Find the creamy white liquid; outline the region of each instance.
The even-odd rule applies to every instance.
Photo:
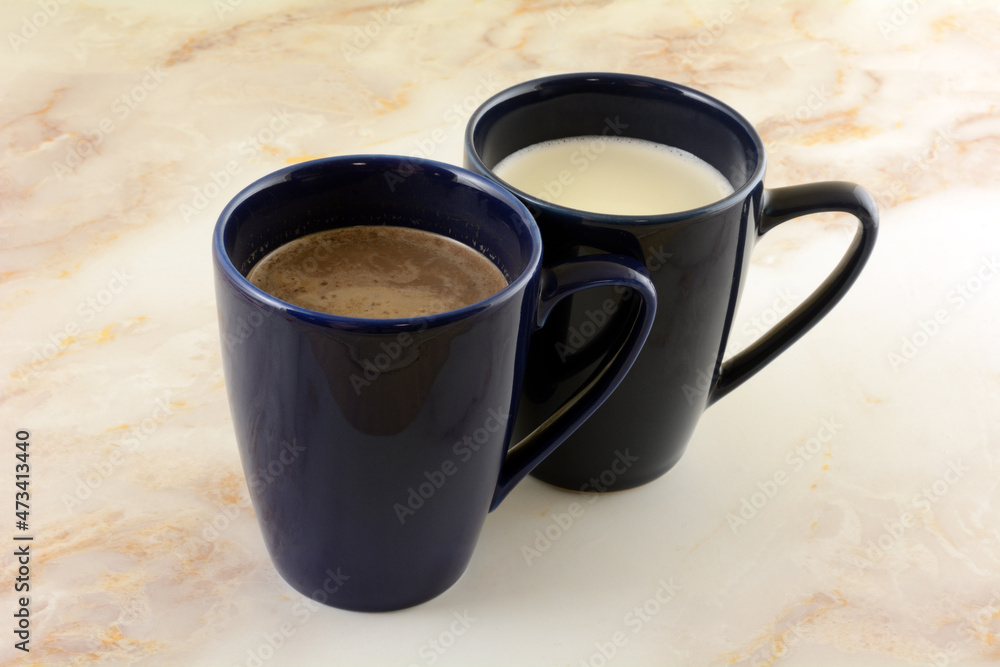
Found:
[[[654,215],[690,210],[718,201],[734,192],[731,184],[720,172],[703,160],[684,150],[649,141],[624,137],[585,136],[552,140],[526,147],[508,156],[494,167],[493,172],[505,182],[537,198],[566,207],[589,212],[626,215]]]

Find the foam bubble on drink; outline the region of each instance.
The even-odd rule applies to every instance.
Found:
[[[265,256],[250,272],[248,279],[263,290],[285,301],[304,308],[337,315],[366,318],[405,318],[423,316],[455,309],[478,302],[503,289],[508,283],[501,271],[481,253],[457,241],[441,235],[416,229],[393,226],[352,226],[315,233],[291,241]]]

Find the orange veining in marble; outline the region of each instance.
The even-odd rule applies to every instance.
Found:
[[[793,627],[797,629],[814,623],[830,611],[847,606],[848,603],[839,590],[834,589],[832,594],[818,593],[811,595],[804,600],[787,606],[772,622],[768,631],[753,639],[748,647],[738,652],[728,653],[724,657],[729,665],[747,660],[764,647],[768,646],[769,652],[763,662],[758,659],[753,663],[757,665],[773,665],[787,652],[790,646],[789,636],[794,632]],[[794,621],[790,620],[798,610],[805,608],[805,615]],[[783,625],[785,629],[777,632],[778,625]],[[818,608],[812,609],[817,604]]]
[[[823,121],[833,121],[833,124],[800,137],[799,141],[806,145],[813,145],[821,143],[841,143],[848,140],[855,140],[868,138],[878,132],[875,128],[865,125],[858,125],[855,121],[859,109],[851,109],[822,117]]]

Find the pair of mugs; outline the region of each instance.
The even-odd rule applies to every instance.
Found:
[[[765,155],[761,138],[744,118],[720,101],[683,86],[640,76],[590,73],[549,77],[516,85],[485,102],[468,121],[464,169],[421,159],[371,155],[328,158],[296,165],[264,177],[243,190],[222,212],[214,233],[213,250],[225,373],[232,416],[253,504],[271,558],[281,575],[299,592],[338,608],[380,612],[412,606],[436,597],[459,579],[470,559],[486,517],[526,474],[576,492],[633,488],[661,476],[678,461],[703,411],[777,356],[828,312],[858,278],[876,239],[877,211],[873,198],[860,186],[837,181],[765,190]],[[510,278],[507,288],[472,306],[408,320],[355,319],[318,313],[286,303],[254,287],[245,276],[266,251],[311,232],[375,221],[440,233],[480,250]],[[592,214],[555,205],[499,185],[491,169],[505,156],[545,140],[601,134],[608,118],[616,118],[624,135],[684,149],[715,167],[733,184],[733,194],[695,210],[655,216]],[[783,221],[819,211],[850,212],[861,224],[843,259],[812,295],[752,345],[723,363],[724,350],[756,240]],[[629,465],[617,465],[627,448]]]

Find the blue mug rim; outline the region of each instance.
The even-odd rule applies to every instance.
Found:
[[[640,75],[605,72],[578,72],[545,76],[516,84],[490,97],[475,110],[467,123],[465,135],[465,152],[475,167],[491,175],[506,188],[539,209],[548,209],[564,215],[585,216],[593,222],[611,224],[659,224],[716,214],[735,205],[741,205],[763,180],[766,166],[766,152],[760,135],[749,121],[733,108],[720,100],[693,88],[666,80]],[[487,167],[474,147],[473,135],[476,127],[484,115],[500,103],[533,92],[540,91],[544,86],[576,82],[638,84],[676,91],[684,97],[713,108],[734,120],[751,140],[755,148],[757,164],[752,174],[730,194],[714,202],[697,208],[663,214],[643,215],[610,214],[585,211],[564,206],[535,197],[513,186],[496,175],[492,168]]]
[[[228,202],[218,217],[213,234],[213,259],[229,282],[255,302],[262,303],[272,310],[286,313],[293,318],[334,329],[396,332],[440,326],[497,307],[515,297],[539,273],[542,257],[542,241],[540,231],[529,210],[516,196],[494,181],[464,168],[429,159],[388,154],[357,154],[325,157],[294,164],[264,175],[246,186]],[[330,314],[301,307],[274,296],[251,283],[234,264],[225,248],[225,234],[235,211],[251,197],[279,183],[287,181],[299,171],[367,165],[380,165],[388,171],[402,163],[412,166],[425,178],[445,178],[459,185],[471,187],[500,200],[515,212],[523,224],[515,232],[522,241],[526,233],[530,239],[531,255],[520,273],[501,290],[478,302],[452,310],[409,318],[364,318]],[[416,172],[406,178],[417,177]]]

